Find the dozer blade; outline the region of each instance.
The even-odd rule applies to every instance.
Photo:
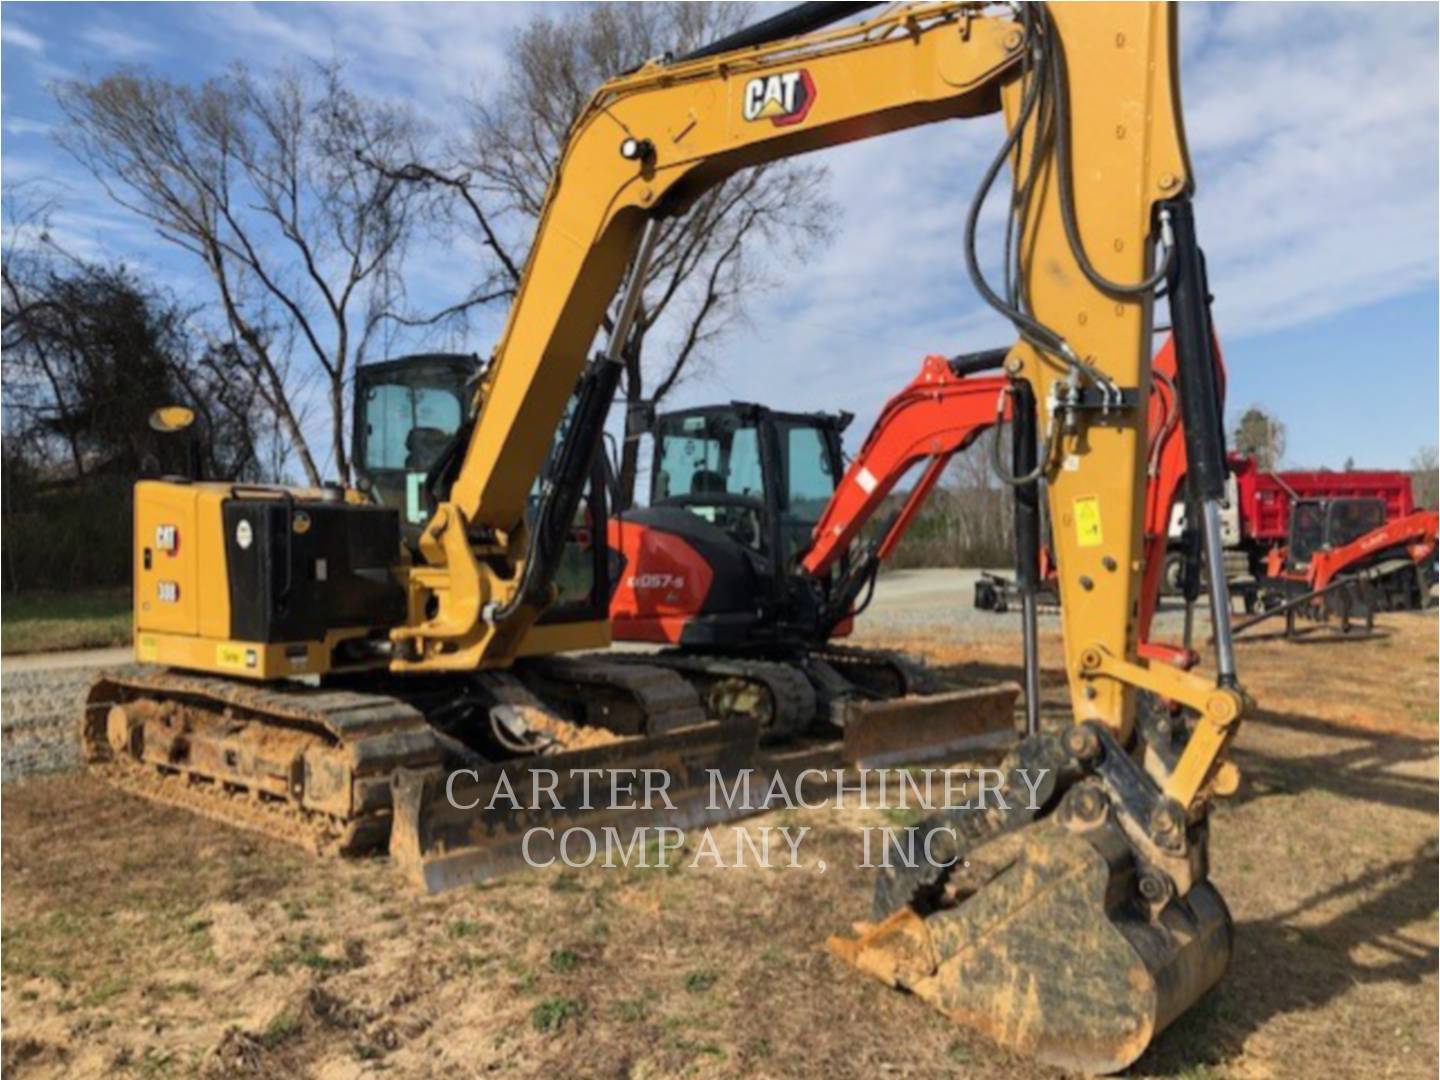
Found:
[[[737,775],[756,764],[757,726],[752,720],[696,725],[659,736],[623,740],[592,748],[517,760],[470,770],[401,770],[395,775],[390,855],[402,872],[430,893],[537,865],[590,857],[592,838],[602,860],[609,850],[616,858],[638,858],[659,827],[681,830],[759,811],[734,810],[711,794],[712,777],[718,776],[733,786]],[[562,849],[566,832],[577,827],[588,833]],[[622,785],[616,799],[610,785],[617,774]]]
[[[1008,682],[985,687],[848,704],[844,721],[843,760],[865,769],[939,761],[953,761],[980,751],[1008,751],[1017,739],[1013,708],[1021,689],[1016,683]]]
[[[1135,889],[1136,863],[1120,829],[1112,824],[1083,837],[1051,817],[986,843],[971,853],[965,867],[985,863],[988,847],[1005,848],[997,873],[956,905],[926,912],[925,905],[903,906],[876,924],[860,924],[857,938],[833,937],[828,945],[838,957],[888,984],[907,989],[959,1022],[978,1030],[1007,1047],[1051,1065],[1091,1073],[1113,1073],[1135,1062],[1158,1033],[1220,979],[1230,957],[1233,926],[1223,900],[1208,882],[1197,882],[1183,899],[1172,899],[1152,915]]]

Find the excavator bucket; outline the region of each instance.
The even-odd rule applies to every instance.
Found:
[[[960,1023],[976,1029],[1004,1046],[1057,1067],[1089,1073],[1119,1072],[1139,1058],[1154,1037],[1220,979],[1231,954],[1233,924],[1221,896],[1206,880],[1195,881],[1182,897],[1140,857],[1108,795],[1109,784],[1092,780],[1071,787],[1055,812],[1043,817],[992,815],[946,827],[961,846],[933,845],[955,861],[951,866],[883,875],[876,894],[876,922],[857,924],[854,936],[834,936],[828,944],[835,956],[889,985],[908,990]],[[922,836],[944,823],[933,820],[917,828]]]
[[[1021,688],[1013,681],[983,687],[847,704],[842,757],[846,763],[865,768],[879,768],[928,762],[951,761],[988,752],[1003,753],[1012,747],[1016,738],[1014,707]]]
[[[738,721],[730,723],[702,723],[657,736],[619,740],[598,746],[470,769],[398,771],[394,778],[390,856],[404,875],[430,893],[522,869],[570,860],[634,864],[654,842],[678,841],[680,830],[736,816],[736,811],[715,797],[712,785],[722,780],[732,785],[744,769],[755,767],[758,738],[755,722]]]

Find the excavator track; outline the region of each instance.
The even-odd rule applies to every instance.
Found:
[[[896,652],[830,644],[823,647],[810,650],[807,658],[828,664],[851,682],[867,691],[896,697],[937,691],[942,683],[923,665]]]
[[[801,669],[789,663],[696,653],[664,652],[637,658],[636,666],[651,666],[664,668],[696,684],[707,715],[722,720],[739,716],[751,717],[757,721],[762,742],[782,741],[804,734],[813,726],[818,715],[817,694],[811,681]]]
[[[391,776],[397,768],[440,771],[441,747],[421,712],[390,696],[289,685],[257,685],[221,678],[158,671],[132,676],[103,675],[92,684],[81,723],[82,755],[105,780],[135,795],[282,840],[322,855],[357,855],[384,847],[389,837],[392,813]]]
[[[693,687],[666,666],[650,663],[651,657],[634,663],[596,655],[542,657],[523,661],[513,668],[518,678],[543,701],[582,702],[585,714],[581,719],[585,724],[606,728],[617,733],[657,735],[706,722],[707,716]]]

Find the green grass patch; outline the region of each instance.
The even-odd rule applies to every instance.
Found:
[[[128,978],[121,976],[113,976],[104,979],[90,989],[80,998],[79,1005],[85,1008],[95,1008],[103,1005],[128,989],[130,984]]]
[[[5,594],[0,600],[0,652],[10,655],[38,652],[128,645],[131,640],[131,593],[129,588],[60,592],[43,591]]]
[[[638,1023],[645,1019],[649,1011],[648,1001],[642,997],[618,1000],[614,1005],[614,1013],[617,1019],[625,1023]]]
[[[479,933],[480,927],[478,923],[463,919],[458,919],[448,924],[446,932],[450,938],[457,940],[473,937]]]
[[[686,974],[684,982],[686,990],[692,993],[704,993],[709,991],[714,985],[718,979],[718,973],[708,970],[696,970]]]
[[[579,1019],[583,1011],[583,1006],[578,1000],[559,997],[549,997],[536,1004],[531,1013],[531,1024],[540,1033],[554,1033],[562,1029],[567,1022]]]
[[[323,952],[324,940],[317,935],[307,932],[300,935],[297,940],[282,936],[280,945],[267,957],[266,967],[271,974],[282,975],[295,964],[320,973],[326,973],[345,970],[353,966],[349,959],[330,956]]]
[[[303,901],[296,899],[283,901],[281,907],[285,914],[290,921],[305,921],[308,917],[308,911]]]
[[[567,973],[573,971],[579,964],[579,957],[572,951],[564,949],[559,949],[551,952],[549,959],[550,966],[553,971],[561,973]]]
[[[491,964],[493,958],[480,954],[467,952],[458,957],[458,963],[461,970],[468,974],[472,974],[485,968]]]

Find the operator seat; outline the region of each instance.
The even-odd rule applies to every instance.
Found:
[[[693,473],[691,481],[691,494],[723,494],[726,490],[725,476],[717,470],[701,469]]]
[[[408,432],[405,445],[406,451],[405,469],[409,472],[429,472],[453,437],[440,429],[428,427],[415,427]]]

